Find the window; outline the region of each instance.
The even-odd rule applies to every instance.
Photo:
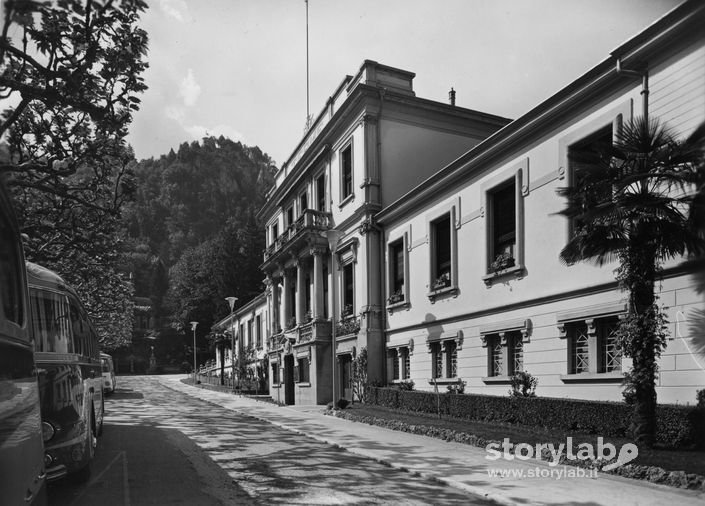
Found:
[[[272,232],[272,242],[276,241],[276,240],[278,236],[278,224],[274,223],[271,228]]]
[[[513,179],[511,183],[495,191],[490,194],[491,230],[490,258],[493,259],[489,270],[496,271],[515,266],[516,251],[516,187]]]
[[[341,184],[341,200],[344,200],[353,195],[353,169],[352,148],[352,144],[348,144],[340,153]]]
[[[432,223],[431,229],[432,235],[432,272],[432,290],[439,290],[451,286],[451,265],[452,260],[451,251],[451,223],[450,214],[447,214]]]
[[[294,209],[293,205],[287,209],[286,213],[287,223],[286,222],[287,227],[291,227],[293,224],[295,219],[294,216]]]
[[[481,327],[480,331],[483,347],[487,348],[487,376],[482,380],[488,383],[508,382],[513,375],[524,370],[524,347],[528,340],[532,324],[530,319],[518,319],[505,321]]]
[[[389,351],[392,368],[392,380],[400,380],[400,373],[399,354],[397,348],[389,350]]]
[[[300,214],[301,216],[304,212],[304,211],[308,209],[308,198],[307,193],[304,192],[304,193],[300,195],[299,202]]]
[[[279,364],[277,363],[273,363],[271,364],[272,376],[272,385],[276,385],[280,383],[279,376]]]
[[[410,379],[410,352],[409,348],[402,348],[403,358],[403,379],[407,380]]]
[[[402,238],[389,245],[390,271],[390,293],[389,303],[394,304],[402,302],[405,300],[404,286],[405,282],[404,249],[404,242]]]
[[[457,346],[455,341],[447,341],[443,344],[445,345],[446,361],[447,366],[446,371],[446,377],[453,378],[457,377]]]
[[[317,210],[321,212],[325,212],[326,208],[326,201],[325,194],[326,196],[325,174],[321,174],[316,180],[316,190],[317,206]]]
[[[499,335],[489,336],[487,340],[488,354],[488,376],[501,376],[504,370],[503,351]]]
[[[261,315],[258,314],[256,317],[256,323],[255,327],[256,337],[256,345],[258,348],[262,346],[262,322]]]
[[[612,124],[599,130],[593,134],[571,145],[568,150],[568,160],[571,177],[571,185],[584,190],[580,196],[582,209],[587,210],[595,207],[599,204],[612,198],[612,188],[609,184],[601,184],[590,177],[590,171],[600,164],[600,160],[608,156],[609,148],[612,144],[613,132]],[[585,225],[577,218],[570,223],[571,234],[575,234]]]
[[[343,268],[343,293],[342,316],[344,317],[352,315],[354,311],[354,265],[352,262],[344,265]]]
[[[435,342],[430,344],[432,363],[432,378],[437,379],[442,377],[443,365],[443,357],[441,351],[441,342]]]
[[[253,342],[253,322],[254,321],[250,320],[247,323],[247,338],[246,343],[247,347],[248,347],[252,346]]]
[[[0,301],[5,317],[10,321],[22,326],[24,320],[23,281],[21,276],[22,270],[22,261],[19,252],[19,240],[4,212],[0,216]]]
[[[622,360],[621,353],[618,346],[617,331],[619,324],[619,315],[626,313],[626,303],[608,304],[590,307],[563,313],[558,315],[558,327],[561,338],[565,338],[567,342],[567,375],[561,378],[566,381],[578,380],[582,377],[590,378],[594,375],[605,374],[604,378],[621,379]]]
[[[298,382],[309,383],[310,381],[310,368],[309,366],[310,362],[308,357],[303,358],[299,358],[297,361],[298,377]]]

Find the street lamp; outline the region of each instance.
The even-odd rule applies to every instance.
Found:
[[[229,303],[230,311],[231,333],[231,374],[232,388],[234,391],[235,385],[235,366],[234,355],[235,351],[234,328],[234,322],[233,318],[234,308],[235,303],[239,298],[231,296],[224,299]]]
[[[196,343],[196,328],[199,322],[193,321],[189,323],[191,324],[191,329],[193,332],[194,354],[194,369],[193,367],[194,373],[194,387],[196,384],[196,360],[197,360],[196,356],[197,352]]]
[[[337,268],[336,251],[338,243],[342,235],[342,231],[331,229],[325,232],[328,241],[331,253],[332,285],[331,324],[332,370],[332,393],[333,407],[336,408],[336,319],[336,274]]]

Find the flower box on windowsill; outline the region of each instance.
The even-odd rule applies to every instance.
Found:
[[[489,287],[496,281],[503,278],[511,277],[522,278],[524,274],[524,267],[521,265],[514,265],[498,271],[490,272],[482,278],[485,284]]]
[[[387,301],[389,305],[393,305],[398,304],[404,301],[404,294],[400,293],[395,293],[390,296]]]

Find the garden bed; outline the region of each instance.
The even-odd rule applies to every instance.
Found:
[[[344,410],[329,410],[328,413],[349,420],[466,444],[484,448],[491,442],[501,442],[507,437],[513,444],[526,443],[533,446],[539,443],[565,444],[568,437],[572,437],[574,449],[582,443],[588,443],[595,447],[597,443],[597,436],[568,431],[538,429],[495,421],[491,423],[418,413],[366,404],[356,404]],[[616,469],[611,473],[681,488],[705,491],[705,451],[685,450],[674,450],[662,448],[656,448],[652,450],[641,450],[637,458],[632,462]],[[592,461],[570,461],[561,458],[561,463],[596,468],[600,468],[608,462]],[[630,441],[624,438],[605,437],[603,442],[613,444],[617,448]]]

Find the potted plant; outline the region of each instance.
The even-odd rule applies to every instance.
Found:
[[[494,261],[490,265],[490,272],[496,273],[508,268],[515,266],[515,259],[509,252],[505,251],[495,257]]]
[[[450,286],[450,273],[446,272],[437,277],[432,286],[434,290],[439,290]]]
[[[403,290],[404,289],[400,288],[394,292],[388,299],[388,303],[391,304],[395,304],[404,301],[404,295]]]

